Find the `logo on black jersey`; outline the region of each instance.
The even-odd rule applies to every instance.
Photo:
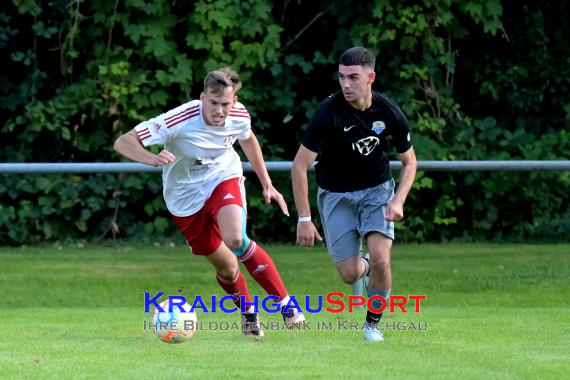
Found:
[[[385,130],[386,126],[384,122],[382,121],[374,121],[372,124],[372,129],[376,134],[380,134]]]
[[[344,132],[347,132],[351,129],[357,125],[352,124],[354,125],[352,125],[347,127],[346,125],[344,128]]]
[[[361,154],[366,156],[370,154],[374,150],[376,146],[378,146],[380,142],[379,138],[378,138],[374,136],[371,136],[364,138],[356,142],[352,143],[352,148],[357,151]]]

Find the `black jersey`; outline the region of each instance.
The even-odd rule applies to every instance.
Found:
[[[318,187],[335,192],[343,192],[356,191],[375,186],[392,178],[389,164],[388,151],[392,145],[398,153],[404,153],[412,146],[406,117],[396,103],[381,93],[373,91],[372,107],[364,111],[357,110],[345,100],[341,91],[330,96],[319,105],[305,132],[303,145],[311,151],[318,153],[316,169]]]

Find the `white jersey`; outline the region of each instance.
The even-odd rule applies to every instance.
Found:
[[[139,124],[135,129],[144,146],[160,144],[164,145],[164,149],[174,154],[176,158],[174,162],[163,166],[163,194],[167,207],[171,214],[181,217],[194,214],[201,209],[217,185],[226,179],[243,176],[241,160],[233,147],[235,141],[249,138],[251,131],[251,119],[245,107],[240,103],[236,102],[225,121],[225,126],[209,126],[204,120],[202,113],[202,101],[193,100],[159,116]]]

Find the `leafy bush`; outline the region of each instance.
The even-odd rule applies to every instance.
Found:
[[[378,0],[362,3],[345,0],[304,2],[254,0],[164,1],[154,0],[54,2],[10,0],[0,12],[0,49],[3,65],[0,105],[2,116],[0,162],[106,162],[120,160],[111,148],[115,138],[142,121],[200,95],[202,77],[211,69],[227,64],[239,71],[245,84],[239,96],[249,109],[267,160],[292,160],[309,119],[319,101],[337,89],[335,64],[340,53],[352,45],[366,45],[377,54],[377,88],[397,101],[408,115],[419,160],[569,159],[570,84],[568,9],[565,1],[556,3],[540,1],[525,5],[505,4],[500,1],[433,0],[420,2],[392,2]],[[0,203],[0,244],[22,244],[59,240],[129,238],[152,240],[177,234],[162,202],[160,176],[148,174],[84,175],[0,175]],[[570,233],[569,173],[521,172],[420,173],[406,207],[407,221],[398,225],[398,237],[407,241],[463,239],[529,240],[544,239],[567,240]],[[293,241],[296,222],[279,215],[276,207],[264,205],[255,177],[248,175],[250,233],[262,240]],[[293,207],[288,173],[274,173],[274,181]]]

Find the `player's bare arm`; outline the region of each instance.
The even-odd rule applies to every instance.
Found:
[[[164,165],[174,161],[176,158],[170,151],[162,150],[159,154],[155,154],[145,149],[135,130],[132,130],[127,133],[122,135],[115,141],[114,148],[120,154],[134,161],[156,167]]]
[[[411,189],[415,178],[417,167],[417,163],[415,153],[413,147],[411,147],[405,152],[398,155],[402,163],[402,167],[400,175],[399,184],[392,200],[388,205],[385,218],[391,221],[399,221],[403,219],[404,215],[403,207],[408,194]]]
[[[271,180],[268,173],[259,143],[253,132],[252,132],[248,139],[238,141],[243,151],[257,176],[263,188],[263,195],[266,203],[270,203],[272,199],[277,202],[281,210],[285,215],[289,216],[288,208],[283,196],[272,184]]]
[[[308,181],[307,172],[309,168],[313,163],[318,155],[301,144],[294,160],[291,173],[293,190],[296,208],[299,216],[301,219],[297,225],[297,233],[296,242],[301,245],[310,247],[314,245],[314,239],[321,241],[323,240],[310,218],[311,212],[308,197]],[[309,220],[304,220],[309,216]]]

